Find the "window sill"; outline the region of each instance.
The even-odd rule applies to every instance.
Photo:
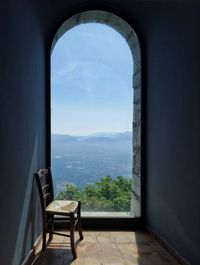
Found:
[[[81,213],[82,217],[87,218],[87,217],[92,218],[132,218],[135,216],[130,212],[86,212],[84,211]]]

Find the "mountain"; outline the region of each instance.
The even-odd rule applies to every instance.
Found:
[[[132,136],[132,132],[127,131],[125,132],[117,132],[119,133],[113,132],[101,132],[90,134],[88,135],[91,137],[103,137],[114,138],[112,137],[116,138],[123,137],[127,137]]]
[[[85,142],[92,141],[90,142],[99,141],[103,141],[105,142],[113,140],[127,139],[128,140],[132,139],[132,133],[130,132],[121,132],[117,133],[109,132],[102,132],[98,133],[90,134],[86,136],[75,136],[66,134],[51,134],[52,142],[66,142],[64,143],[71,142],[76,142],[76,141],[80,142]]]

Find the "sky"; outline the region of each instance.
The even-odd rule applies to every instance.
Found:
[[[123,132],[132,130],[133,104],[133,90],[132,86],[133,66],[133,61],[131,52],[125,40],[117,31],[106,25],[95,23],[77,25],[65,33],[57,42],[52,53],[51,60],[51,127],[52,133],[60,134],[81,135],[86,135],[99,132]]]

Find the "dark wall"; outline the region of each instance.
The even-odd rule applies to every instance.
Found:
[[[200,264],[200,243],[199,238],[200,232],[199,191],[200,185],[199,170],[200,158],[199,154],[200,146],[200,121],[199,117],[200,109],[200,71],[200,42],[199,25],[200,27],[199,7],[193,7],[189,5],[174,6],[167,4],[155,8],[156,17],[156,21],[149,37],[146,52],[146,86],[146,97],[147,101],[146,116],[147,125],[146,129],[147,143],[146,150],[147,176],[147,196],[146,200],[147,206],[147,224],[157,233],[167,241],[184,257],[192,264]]]
[[[5,265],[20,265],[28,254],[41,230],[40,219],[40,211],[38,200],[37,191],[33,182],[33,173],[40,167],[44,166],[46,161],[45,154],[45,83],[44,79],[45,75],[45,59],[44,36],[40,26],[40,21],[36,12],[36,8],[31,3],[31,1],[10,1],[1,1],[0,6],[0,28],[1,32],[0,49],[0,158],[0,209],[1,213],[0,228],[0,264]]]

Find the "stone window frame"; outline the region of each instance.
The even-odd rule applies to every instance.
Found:
[[[132,145],[133,150],[132,171],[132,178],[133,182],[132,187],[131,210],[131,217],[141,217],[141,55],[140,44],[137,36],[134,30],[128,23],[118,16],[110,12],[97,10],[91,10],[79,13],[66,20],[59,28],[54,36],[51,47],[51,52],[52,52],[57,42],[66,32],[72,28],[81,24],[90,23],[99,23],[108,25],[114,29],[124,37],[131,51],[133,60],[133,80],[132,84],[133,88],[133,123],[132,128],[133,132]]]

